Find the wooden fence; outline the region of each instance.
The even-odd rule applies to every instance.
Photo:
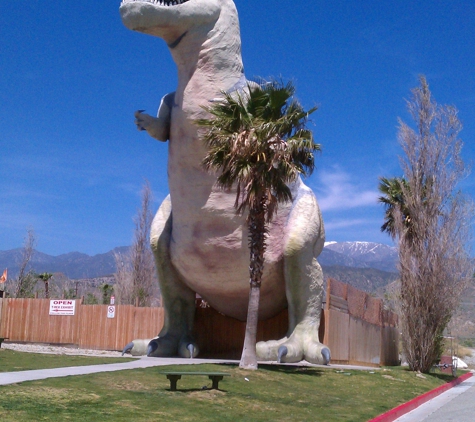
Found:
[[[131,305],[121,305],[115,307],[115,318],[107,318],[108,305],[82,305],[77,299],[75,314],[71,316],[55,315],[49,315],[50,301],[46,299],[15,299],[9,298],[0,300],[1,317],[0,324],[0,337],[8,338],[9,341],[75,345],[79,347],[103,350],[121,350],[127,343],[136,338],[151,338],[155,336],[163,325],[163,308],[137,308]]]
[[[351,286],[333,279],[327,279],[327,299],[325,311],[325,326],[323,343],[329,346],[332,353],[332,362],[350,364],[367,364],[389,366],[399,364],[399,353],[398,349],[399,337],[397,326],[398,319],[396,314],[383,308],[382,300],[373,297]]]
[[[60,315],[49,315],[50,301],[46,299],[9,299],[0,299],[0,337],[8,338],[12,342],[26,342],[75,345],[79,347],[103,350],[120,350],[133,339],[155,337],[163,326],[164,316],[163,308],[146,308],[129,305],[116,305],[114,318],[107,318],[108,305],[83,305],[77,299],[75,314],[70,316]],[[243,343],[245,328],[245,323],[225,316],[210,308],[202,308],[198,302],[194,331],[202,356],[238,357]],[[258,332],[258,340],[267,340],[284,336],[287,329],[287,310],[273,318],[259,323]]]
[[[200,356],[205,357],[236,359],[240,358],[244,341],[245,329],[246,323],[219,313],[210,307],[203,308],[198,304],[196,313],[194,333],[200,349]],[[286,335],[288,327],[288,314],[286,309],[273,318],[258,322],[257,341],[262,341],[282,338]]]
[[[164,312],[162,308],[140,308],[129,305],[116,305],[114,318],[107,318],[107,305],[83,305],[77,300],[75,316],[49,315],[49,299],[0,299],[0,337],[9,338],[9,341],[76,345],[83,348],[106,350],[121,350],[131,340],[139,338],[151,338],[157,335],[163,325]],[[330,347],[332,354],[332,362],[381,365],[394,365],[398,363],[396,315],[383,310],[381,302],[352,287],[334,280],[328,281],[326,310],[322,311],[322,321],[319,335],[324,344]],[[229,358],[238,359],[241,355],[246,323],[223,315],[208,307],[203,307],[197,302],[194,333],[198,343],[201,357]],[[279,339],[286,335],[288,320],[287,309],[273,318],[259,322],[257,340]]]

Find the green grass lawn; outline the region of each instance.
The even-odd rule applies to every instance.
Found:
[[[7,349],[0,348],[0,372],[9,372],[29,370],[40,369],[46,369],[63,367],[91,365],[122,362],[127,362],[133,360],[129,358],[115,358],[107,357],[85,356],[58,355],[50,354],[26,353],[19,352]]]
[[[443,375],[428,375],[422,379],[406,369],[396,368],[362,371],[283,366],[260,365],[259,371],[243,371],[234,365],[203,365],[158,367],[36,381],[0,387],[0,418],[1,422],[30,420],[42,421],[214,421],[365,421],[448,381],[450,377]],[[178,383],[178,391],[172,392],[163,371],[210,371],[227,372],[232,375],[219,382],[220,390],[202,389],[211,386],[211,381],[205,376],[184,376]]]

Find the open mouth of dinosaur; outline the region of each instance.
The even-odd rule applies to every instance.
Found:
[[[159,6],[174,6],[182,4],[187,2],[190,0],[122,0],[121,4],[125,4],[134,2],[147,3],[155,4]]]

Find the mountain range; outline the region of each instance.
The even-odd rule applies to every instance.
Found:
[[[116,253],[124,253],[128,251],[129,247],[118,247],[106,253],[100,254],[92,256],[78,252],[73,252],[56,256],[49,255],[35,250],[30,261],[27,269],[31,269],[37,273],[42,273],[46,272],[53,273],[62,273],[71,279],[90,279],[112,275],[116,270],[115,260],[114,257]],[[14,250],[0,251],[0,269],[2,272],[4,268],[8,268],[9,279],[17,277],[22,260],[23,249],[19,248]]]
[[[357,284],[367,285],[364,290],[374,290],[373,284],[380,286],[389,279],[393,280],[396,272],[397,252],[396,248],[378,243],[366,242],[328,242],[318,259],[323,268],[326,275],[337,278],[346,282],[352,277],[360,280]],[[118,247],[108,252],[92,256],[78,252],[73,252],[56,256],[47,255],[39,251],[34,252],[29,264],[30,268],[39,273],[47,272],[54,273],[62,273],[71,279],[79,279],[103,277],[113,274],[115,270],[115,253],[127,253],[128,247]],[[22,248],[5,251],[0,251],[0,269],[9,268],[9,278],[15,278],[18,273],[22,258]]]
[[[329,277],[333,278],[351,285],[361,290],[371,293],[384,293],[385,287],[392,283],[398,278],[397,267],[398,254],[396,248],[386,245],[377,243],[356,241],[358,242],[327,242],[318,260],[322,266],[325,280]]]
[[[340,266],[360,268],[372,268],[387,272],[397,273],[397,266],[398,254],[396,248],[386,245],[377,243],[356,241],[357,242],[327,242],[318,260],[322,266]]]

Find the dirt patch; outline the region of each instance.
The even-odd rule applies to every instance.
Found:
[[[28,343],[30,344],[10,343],[3,342],[1,348],[22,352],[49,354],[68,355],[86,356],[109,357],[120,357],[123,353],[116,351],[111,351],[87,349],[82,349],[75,347],[54,346],[42,344]]]

